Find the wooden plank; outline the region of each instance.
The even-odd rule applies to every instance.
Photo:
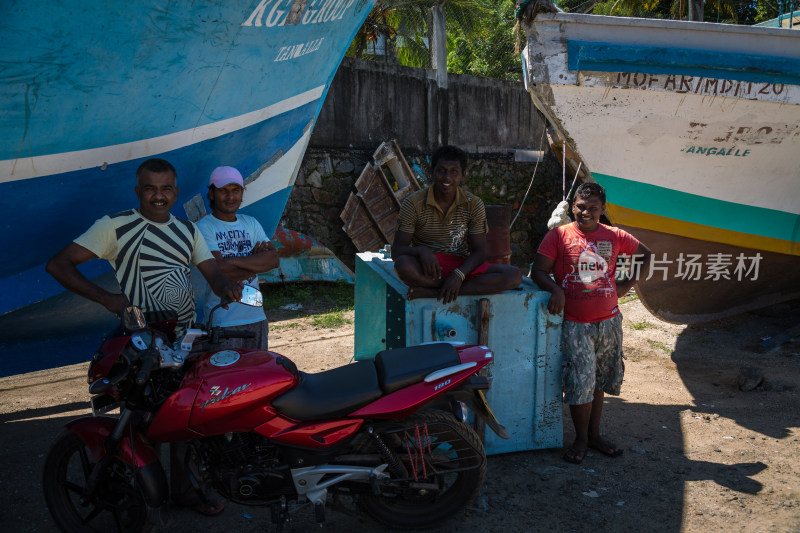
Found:
[[[364,211],[372,224],[380,233],[383,238],[387,244],[391,242],[387,236],[383,231],[379,223],[375,219],[366,202],[363,195],[359,194],[355,196],[362,202],[362,206],[364,207]]]
[[[355,193],[351,194],[340,216],[344,223],[343,229],[360,252],[376,251],[393,241],[402,198],[419,189],[418,183],[395,140],[380,144],[373,157],[376,164],[367,164],[354,184]],[[402,190],[395,192],[381,166],[388,165],[398,185],[402,180],[404,186]]]
[[[491,301],[487,298],[481,298],[478,302],[478,312],[476,315],[476,327],[478,334],[478,345],[489,346],[489,328],[491,317]],[[474,423],[475,430],[482,442],[485,440],[485,421],[476,415]],[[487,369],[482,369],[478,374],[482,376],[487,376]]]

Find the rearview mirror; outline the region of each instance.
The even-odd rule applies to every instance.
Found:
[[[257,289],[253,287],[245,285],[242,291],[242,297],[240,303],[250,306],[257,307],[263,306],[263,296],[261,292]]]
[[[134,332],[139,332],[146,329],[147,325],[144,315],[140,308],[135,306],[129,306],[123,310],[121,318],[122,325],[127,331]]]

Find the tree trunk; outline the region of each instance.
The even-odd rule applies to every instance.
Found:
[[[689,6],[688,17],[689,21],[695,21],[702,22],[704,15],[704,0],[689,0]]]
[[[436,80],[439,88],[447,89],[447,51],[444,9],[442,5],[434,5],[430,11],[429,37],[431,56],[431,67],[436,70]]]

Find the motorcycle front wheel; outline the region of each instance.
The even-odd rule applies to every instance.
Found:
[[[420,411],[408,419],[380,429],[379,436],[393,457],[386,457],[386,450],[381,450],[380,444],[374,444],[384,461],[397,463],[390,469],[392,480],[381,484],[379,495],[371,493],[362,494],[359,499],[360,506],[372,518],[394,529],[413,529],[430,527],[449,518],[473,500],[482,486],[485,477],[486,461],[485,453],[481,440],[472,428],[456,420],[447,412],[435,410]]]
[[[45,462],[43,477],[43,488],[47,505],[58,527],[63,531],[73,533],[138,533],[144,531],[147,514],[146,505],[140,492],[134,484],[135,473],[130,466],[116,459],[101,476],[98,487],[93,496],[86,498],[85,494],[88,480],[94,466],[90,451],[76,434],[64,431],[51,447]]]

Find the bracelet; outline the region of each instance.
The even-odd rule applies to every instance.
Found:
[[[464,281],[466,276],[465,275],[459,268],[455,268],[457,269],[454,269],[453,273],[457,274],[461,279],[462,283]]]

